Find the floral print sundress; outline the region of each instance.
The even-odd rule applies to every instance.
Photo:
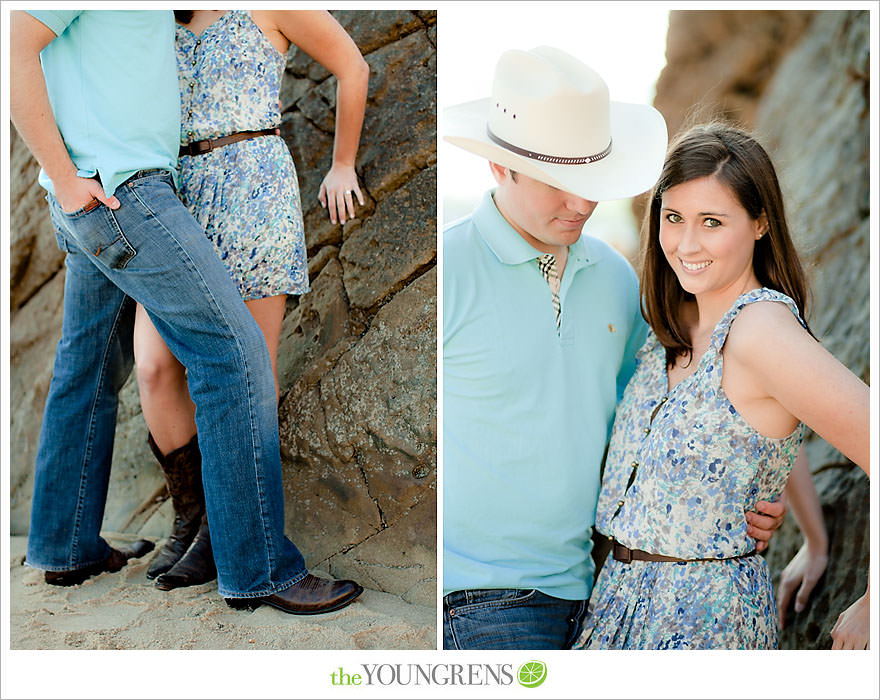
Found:
[[[802,423],[787,437],[776,439],[763,436],[750,426],[731,404],[721,386],[724,344],[732,322],[745,305],[760,302],[785,303],[803,325],[796,306],[788,296],[763,287],[743,294],[719,321],[695,372],[669,391],[664,348],[652,332],[637,355],[637,368],[618,407],[598,503],[596,529],[630,548],[685,559],[712,559],[716,561],[662,562],[621,562],[608,555],[589,603],[583,630],[574,648],[599,649],[764,649],[778,647],[776,609],[770,573],[763,557],[755,555],[735,558],[753,551],[757,542],[746,534],[745,512],[761,500],[776,501],[786,482],[805,432]]]
[[[295,167],[286,145],[279,135],[267,135],[222,146],[202,155],[179,158],[179,196],[204,229],[246,301],[283,294],[302,294],[309,290],[306,249],[300,198]],[[182,25],[176,27],[177,62],[181,100],[181,144],[224,136],[239,131],[254,131],[277,127],[280,123],[279,93],[286,60],[255,24],[248,10],[228,10],[198,36]]]

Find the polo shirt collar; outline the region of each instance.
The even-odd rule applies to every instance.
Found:
[[[474,213],[473,218],[481,237],[503,265],[517,265],[537,258],[543,254],[526,242],[501,214],[494,202],[494,189],[486,192]],[[578,240],[569,247],[569,255],[566,267],[573,270],[596,263],[601,257],[601,244],[590,236],[582,234]]]

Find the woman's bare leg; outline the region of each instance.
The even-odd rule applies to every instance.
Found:
[[[134,338],[134,350],[140,397],[144,418],[158,448],[165,455],[188,443],[196,432],[195,408],[188,391],[185,369],[170,351],[154,326],[144,308],[137,305]]]
[[[277,366],[277,358],[280,335],[284,315],[286,300],[286,295],[279,295],[247,301],[245,303],[261,329],[265,338],[271,360],[273,372],[275,378],[276,400],[279,396],[279,388]]]

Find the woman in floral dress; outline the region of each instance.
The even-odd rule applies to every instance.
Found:
[[[278,129],[281,120],[279,95],[287,50],[293,43],[337,77],[336,126],[332,166],[320,186],[319,199],[335,225],[355,216],[354,197],[364,204],[354,168],[366,100],[368,67],[351,38],[327,11],[195,10],[174,13],[178,22],[176,42],[181,100],[181,153],[179,163],[179,195],[215,246],[266,339],[278,390],[276,357],[287,294],[307,293],[309,284],[301,204],[294,164]],[[140,396],[152,448],[165,473],[176,517],[172,534],[146,573],[162,589],[202,583],[215,577],[200,477],[200,461],[193,404],[189,396],[184,367],[173,357],[150,319],[148,309],[137,307],[135,349]]]
[[[776,648],[777,617],[770,575],[747,530],[744,514],[760,500],[774,501],[784,488],[807,425],[868,472],[869,456],[869,388],[822,348],[804,322],[806,290],[803,273],[787,229],[781,193],[772,164],[760,144],[741,131],[718,123],[691,128],[671,145],[661,177],[652,194],[643,244],[642,307],[652,330],[637,357],[639,364],[617,411],[597,512],[596,528],[614,542],[592,595],[578,647],[663,649]],[[867,595],[844,615],[867,619]]]

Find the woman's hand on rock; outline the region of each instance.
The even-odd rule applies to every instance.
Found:
[[[831,632],[833,641],[832,650],[863,650],[869,648],[869,632],[870,628],[869,611],[869,594],[867,590],[859,599],[843,612],[839,616]]]
[[[353,166],[333,165],[320,185],[318,198],[323,208],[327,208],[332,223],[344,224],[347,219],[353,219],[355,215],[354,196],[363,207],[364,200],[357,181],[357,176]]]

